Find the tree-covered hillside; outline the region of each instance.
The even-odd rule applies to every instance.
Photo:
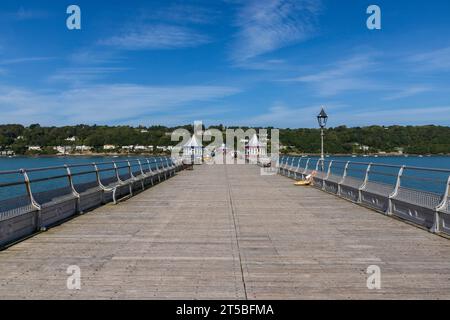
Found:
[[[161,126],[154,126],[146,127],[81,125],[58,127],[44,127],[37,124],[26,127],[12,123],[11,125],[0,125],[0,150],[12,150],[17,154],[23,154],[27,152],[29,146],[40,146],[49,150],[55,146],[83,145],[92,146],[95,151],[101,151],[106,144],[118,146],[137,145],[169,146],[177,143],[170,141],[170,134],[175,128]],[[450,126],[393,126],[389,127],[377,126],[348,128],[344,126],[326,129],[325,150],[329,153],[336,154],[390,152],[402,150],[406,153],[415,154],[450,154]],[[280,129],[280,141],[282,145],[287,146],[287,151],[309,153],[318,153],[320,149],[320,131],[316,129]],[[181,126],[192,132],[192,125]],[[210,126],[224,131],[224,126]],[[68,141],[69,137],[76,137],[76,141]],[[249,128],[244,126],[244,130]]]

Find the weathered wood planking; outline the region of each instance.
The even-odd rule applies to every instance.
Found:
[[[0,298],[95,299],[298,299],[314,298],[361,299],[417,298],[450,299],[450,241],[312,188],[294,187],[292,181],[280,176],[260,176],[258,167],[246,165],[213,166],[203,165],[158,185],[118,205],[107,205],[18,244],[0,253]],[[368,290],[366,284],[366,268],[373,263],[381,268],[382,290]],[[66,286],[68,265],[78,265],[81,269],[81,290],[68,290]]]

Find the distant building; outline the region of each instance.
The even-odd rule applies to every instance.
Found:
[[[42,151],[42,148],[39,146],[28,146],[28,150],[31,151]]]
[[[80,146],[76,146],[75,149],[77,151],[89,151],[93,148],[90,146],[82,145]]]
[[[258,136],[254,134],[245,147],[245,153],[246,159],[252,163],[256,163],[258,159],[259,156],[265,156],[266,154],[266,146],[259,141]]]
[[[147,148],[144,146],[140,145],[136,145],[135,147],[134,145],[134,150],[139,151],[145,151]]]
[[[57,151],[60,154],[66,154],[68,150],[67,150],[65,146],[56,146],[52,148],[54,149],[53,150]]]
[[[74,142],[76,141],[76,137],[74,136],[64,139],[67,141]]]
[[[194,134],[188,142],[184,145],[183,146],[183,159],[186,161],[191,161],[193,157],[194,163],[201,163],[203,156],[203,148],[201,142],[199,142],[196,135]]]
[[[148,130],[144,129],[140,130],[141,133],[148,133]]]
[[[116,146],[115,145],[107,144],[103,146],[103,149],[106,150],[112,150],[116,149]]]
[[[353,150],[355,153],[355,150],[359,150],[365,152],[369,151],[370,149],[370,147],[365,145],[362,145],[358,143],[354,143],[353,146]]]

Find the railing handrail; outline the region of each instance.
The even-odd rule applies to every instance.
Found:
[[[65,164],[54,166],[43,167],[25,168],[16,169],[10,170],[0,171],[0,175],[15,174],[21,174],[24,169],[29,173],[34,172],[47,171],[61,169],[66,169],[66,167],[71,168],[84,167],[88,166],[97,165],[114,164],[114,163],[118,164],[130,162],[136,162],[141,159],[137,158],[136,159],[124,160],[114,161],[92,162],[88,163],[72,164]],[[158,158],[158,162],[164,161],[165,157],[161,158],[162,157],[150,157],[153,158]],[[122,168],[124,167],[119,167]]]
[[[450,169],[442,168],[427,167],[413,166],[405,165],[389,164],[385,163],[371,162],[349,161],[339,160],[333,159],[333,163],[337,163],[346,164],[348,161],[351,164],[365,165],[366,166],[370,164],[373,166],[385,167],[389,167],[399,169],[402,167],[406,170],[428,171],[450,173]],[[288,157],[305,158],[304,156],[303,156],[290,156]],[[321,158],[311,157],[307,159],[316,159],[321,160],[319,159]]]

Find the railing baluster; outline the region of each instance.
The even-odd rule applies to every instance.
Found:
[[[450,174],[449,176],[446,185],[446,186],[442,199],[441,203],[436,207],[435,212],[435,222],[433,228],[432,227],[433,232],[438,233],[441,231],[440,228],[441,223],[440,220],[440,215],[445,213],[440,212],[443,211],[447,208],[448,204],[449,206],[448,202],[450,199]]]
[[[337,194],[339,197],[341,194],[341,185],[344,181],[346,176],[347,176],[347,171],[349,166],[351,162],[349,161],[347,161],[345,166],[344,169],[343,173],[342,178],[338,183]]]
[[[391,215],[393,214],[392,207],[393,206],[392,199],[393,198],[398,194],[399,189],[401,185],[401,178],[403,174],[405,167],[406,166],[401,166],[398,173],[394,190],[389,196],[388,198],[389,200],[388,209],[386,213],[387,215]]]
[[[307,172],[310,161],[310,158],[308,158],[306,163],[304,171],[302,173],[302,179],[305,179],[305,176]]]
[[[368,182],[369,178],[369,174],[372,166],[372,163],[369,163],[366,169],[365,175],[364,178],[362,185],[359,187],[358,192],[358,198],[357,202],[360,203],[362,202],[362,191],[366,186]]]

